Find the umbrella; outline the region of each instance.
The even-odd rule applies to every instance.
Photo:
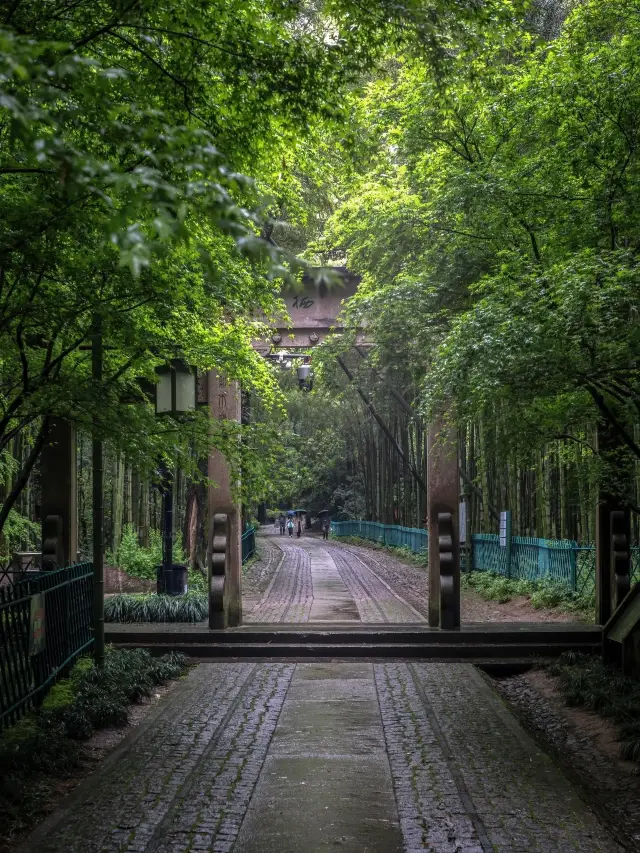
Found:
[[[327,514],[328,516],[330,510],[324,509],[318,513],[318,517],[319,516]]]

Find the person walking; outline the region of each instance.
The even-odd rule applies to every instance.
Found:
[[[287,526],[288,532],[290,537],[292,537],[294,528],[293,520],[291,517],[288,519]]]
[[[297,538],[300,538],[302,531],[302,522],[300,517],[298,517],[297,520]]]
[[[282,513],[279,518],[279,521],[280,535],[284,535],[285,531],[285,517]]]
[[[328,514],[323,517],[322,524],[322,532],[323,540],[328,540],[329,536],[330,528],[330,524],[331,524],[329,515]]]

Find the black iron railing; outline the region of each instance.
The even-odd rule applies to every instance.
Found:
[[[89,651],[93,643],[93,569],[91,563],[83,563],[56,570],[30,575],[11,586],[0,587],[0,728],[9,725],[41,702],[50,686],[60,677],[67,674],[72,664],[81,654]]]

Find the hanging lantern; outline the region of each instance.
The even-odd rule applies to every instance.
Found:
[[[197,402],[197,379],[196,370],[179,359],[173,359],[169,365],[162,365],[156,369],[157,382],[156,387],[156,414],[161,415],[165,414],[173,416],[189,412],[195,411]]]
[[[312,387],[312,381],[311,364],[305,363],[297,367],[297,376],[301,390],[306,391],[310,391]]]

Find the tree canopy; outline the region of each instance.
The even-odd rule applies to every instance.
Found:
[[[378,347],[378,362],[405,370],[422,388],[419,406],[426,417],[445,404],[458,424],[468,418],[509,419],[505,441],[526,451],[556,437],[581,439],[585,423],[605,420],[633,455],[640,456],[633,426],[638,420],[638,236],[639,18],[637,2],[587,2],[555,7],[554,27],[542,26],[539,17],[505,27],[472,53],[464,50],[450,60],[455,71],[441,80],[410,53],[396,54],[383,75],[376,75],[353,108],[373,142],[366,169],[344,183],[342,197],[315,248],[320,257],[329,252],[341,255],[351,270],[363,275],[363,287],[348,310],[354,324],[365,324]]]

